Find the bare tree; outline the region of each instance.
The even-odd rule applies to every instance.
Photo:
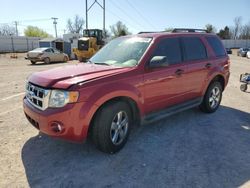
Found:
[[[250,20],[248,23],[243,26],[242,27],[239,37],[241,39],[250,39]]]
[[[234,20],[234,25],[233,34],[233,38],[236,39],[238,38],[242,27],[242,17],[235,17]]]
[[[110,25],[111,33],[113,36],[114,37],[124,36],[127,35],[131,34],[128,30],[128,29],[125,24],[124,24],[120,21],[117,22],[117,23],[111,26]]]
[[[83,18],[82,19],[79,15],[75,15],[74,19],[73,20],[69,19],[68,18],[67,25],[67,30],[72,33],[82,33],[83,29],[83,26],[85,22]]]
[[[0,36],[5,36],[16,35],[16,31],[15,27],[11,26],[7,24],[5,24],[1,26],[0,29]]]

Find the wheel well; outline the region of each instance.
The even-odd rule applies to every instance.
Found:
[[[97,110],[94,114],[91,120],[88,131],[88,136],[90,135],[89,133],[91,133],[94,121],[94,120],[96,117],[101,108],[102,108],[107,105],[111,103],[119,102],[122,101],[128,104],[129,107],[132,113],[133,121],[136,123],[134,124],[140,123],[140,117],[139,113],[140,115],[139,109],[135,101],[132,99],[128,97],[124,97],[123,96],[119,97],[116,97],[109,100],[102,104]]]
[[[223,91],[225,87],[225,80],[223,76],[219,75],[217,75],[217,77],[216,75],[210,83],[215,82],[213,81],[217,81],[221,83]]]

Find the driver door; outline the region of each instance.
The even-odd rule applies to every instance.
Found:
[[[187,66],[183,62],[182,52],[180,43],[180,39],[178,37],[174,38],[169,38],[162,39],[157,45],[152,57],[157,56],[166,56],[167,61],[166,64],[168,65],[155,68],[147,68],[144,75],[145,91],[145,103],[146,107],[145,109],[146,113],[157,111],[162,109],[185,101],[185,96],[188,92],[188,88],[186,82],[186,78],[187,78],[186,74]]]

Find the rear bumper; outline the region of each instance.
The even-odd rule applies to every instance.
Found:
[[[84,103],[80,103],[70,104],[66,105],[64,108],[52,109],[47,109],[44,111],[39,110],[34,107],[30,104],[26,98],[24,98],[23,101],[23,106],[24,112],[26,116],[30,123],[40,131],[50,136],[60,138],[71,141],[76,142],[80,142],[84,141],[85,138],[86,140],[88,129],[88,125],[84,124],[84,119],[85,117],[80,116],[80,114],[81,110],[84,105]],[[55,132],[55,130],[53,130],[53,123],[55,122],[60,123],[61,126],[62,124],[62,130],[59,132]]]

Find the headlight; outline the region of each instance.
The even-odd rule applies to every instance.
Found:
[[[74,91],[70,91],[56,90],[52,90],[51,93],[49,101],[49,107],[52,107],[57,108],[62,107],[69,103],[72,103],[77,102],[79,94],[78,92]]]

